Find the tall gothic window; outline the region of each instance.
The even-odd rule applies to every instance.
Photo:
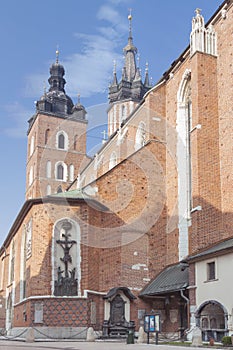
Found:
[[[55,164],[55,176],[56,180],[68,181],[67,180],[67,165],[63,162],[60,161]]]
[[[13,240],[12,243],[11,249],[10,264],[10,282],[11,284],[14,280],[15,274],[15,244]]]
[[[57,179],[62,180],[64,179],[64,168],[62,164],[59,164],[57,167]]]
[[[50,129],[47,129],[45,132],[45,144],[47,144],[49,139],[50,133]]]
[[[26,269],[27,251],[27,233],[26,224],[23,229],[21,243],[21,248],[20,267],[20,300],[24,299],[26,296]]]
[[[56,147],[59,149],[63,150],[67,150],[68,148],[68,136],[66,132],[62,130],[61,130],[57,133],[56,138]]]
[[[63,134],[60,134],[58,138],[58,148],[60,149],[64,149],[65,147],[65,138]]]
[[[69,179],[70,181],[74,181],[74,166],[72,163],[69,167]]]
[[[77,150],[77,143],[78,137],[76,134],[74,137],[74,150]]]
[[[32,155],[34,151],[35,141],[35,137],[33,136],[31,137],[30,150],[30,157]]]
[[[46,166],[46,176],[47,178],[51,178],[51,161],[47,161]]]
[[[141,121],[138,126],[135,139],[135,150],[137,150],[143,146],[145,145],[146,136],[146,132],[145,123],[142,121]]]
[[[192,152],[191,143],[192,121],[191,75],[191,71],[187,69],[184,73],[178,90],[177,97],[177,160],[178,182],[178,215],[179,221],[178,225],[179,229],[179,258],[181,261],[184,256],[188,255],[189,249],[188,228],[191,224],[191,218],[190,218],[192,206]]]

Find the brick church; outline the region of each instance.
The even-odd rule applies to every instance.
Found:
[[[125,61],[120,78],[114,68],[112,81],[109,87],[108,124],[108,139],[92,159],[86,155],[87,112],[79,99],[76,105],[65,91],[65,70],[59,61],[59,53],[50,68],[49,88],[37,102],[35,114],[29,119],[26,176],[26,199],[0,250],[0,326],[3,335],[24,337],[28,328],[34,328],[35,338],[85,338],[88,327],[92,327],[103,337],[125,336],[130,329],[137,331],[144,323],[144,314],[160,314],[161,334],[165,337],[191,337],[193,329],[197,326],[201,329],[203,340],[208,340],[210,336],[217,340],[233,332],[233,301],[227,296],[233,288],[231,274],[233,263],[233,198],[232,194],[233,176],[233,120],[232,116],[233,84],[232,56],[233,12],[233,0],[225,0],[206,23],[199,9],[195,10],[189,44],[155,85],[151,86],[147,67],[143,78],[136,59],[137,49],[133,40],[130,15],[128,40],[124,49]]]

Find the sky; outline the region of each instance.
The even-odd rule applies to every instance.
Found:
[[[25,180],[28,120],[35,113],[35,101],[39,99],[48,86],[49,68],[56,59],[55,51],[59,48],[59,61],[65,67],[66,92],[76,104],[78,93],[88,113],[89,127],[87,142],[87,148],[90,155],[101,146],[102,131],[106,130],[106,111],[108,103],[108,86],[111,81],[114,61],[115,59],[119,78],[123,62],[123,47],[127,44],[128,32],[128,14],[132,10],[132,30],[134,43],[138,50],[138,61],[144,77],[145,66],[148,61],[151,81],[154,85],[189,44],[189,37],[191,30],[192,17],[195,16],[195,9],[200,7],[206,22],[221,4],[222,0],[142,0],[62,0],[3,0],[1,4],[0,19],[0,67],[1,73],[0,114],[0,142],[1,156],[0,189],[1,196],[0,205],[0,246],[8,233],[25,200]]]

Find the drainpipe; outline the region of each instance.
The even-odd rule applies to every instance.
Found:
[[[180,293],[181,297],[186,301],[187,307],[187,322],[188,328],[190,327],[190,323],[189,310],[189,306],[190,300],[184,295],[183,290],[182,288],[180,291]]]

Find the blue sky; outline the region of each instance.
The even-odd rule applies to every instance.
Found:
[[[0,20],[1,76],[0,113],[1,176],[0,187],[1,198],[0,205],[0,244],[3,242],[20,209],[24,202],[27,137],[26,139],[27,121],[33,114],[35,110],[34,101],[38,100],[43,93],[44,83],[49,78],[49,67],[56,58],[55,53],[58,44],[60,53],[59,60],[64,65],[66,73],[66,91],[76,103],[78,93],[81,93],[81,102],[88,110],[89,126],[88,149],[91,150],[94,144],[101,144],[101,132],[105,129],[107,101],[107,88],[112,76],[113,60],[117,60],[117,70],[121,71],[123,59],[122,49],[127,42],[128,32],[128,22],[127,18],[130,8],[132,8],[133,22],[132,21],[134,43],[137,47],[140,55],[140,65],[143,74],[147,61],[149,65],[149,73],[154,84],[188,45],[192,18],[197,7],[201,9],[206,22],[221,4],[222,0],[168,0],[164,1],[154,0],[88,0],[84,1],[72,0],[63,1],[59,0],[8,0],[1,3]]]

